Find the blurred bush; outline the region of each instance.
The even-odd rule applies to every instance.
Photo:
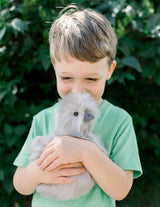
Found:
[[[105,15],[111,23],[117,35],[119,41],[117,49],[117,69],[108,83],[104,97],[111,101],[111,102],[124,108],[132,115],[136,131],[144,173],[143,179],[145,179],[149,182],[156,181],[160,175],[159,159],[160,153],[160,137],[159,126],[160,120],[159,116],[160,110],[160,14],[160,6],[158,0],[144,0],[140,1],[114,0],[110,1],[102,0],[83,0],[79,1],[65,0],[48,0],[44,1],[40,0],[1,0],[0,3],[0,181],[1,185],[0,192],[0,202],[4,207],[15,206],[23,206],[24,198],[17,194],[13,188],[12,179],[15,168],[12,165],[13,161],[17,155],[25,140],[30,127],[33,115],[43,109],[52,105],[58,97],[53,69],[50,62],[48,46],[48,32],[52,22],[54,21],[62,7],[73,2],[82,7],[86,7],[94,9]]]

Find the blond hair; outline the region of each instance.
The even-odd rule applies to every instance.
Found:
[[[55,60],[61,61],[62,58],[66,60],[70,56],[73,58],[79,59],[80,61],[84,61],[95,62],[105,57],[109,57],[109,65],[115,59],[117,39],[113,29],[109,21],[102,15],[94,11],[90,10],[84,10],[80,11],[76,6],[70,6],[63,9],[60,15],[51,26],[49,34],[50,54],[52,62],[55,62]]]

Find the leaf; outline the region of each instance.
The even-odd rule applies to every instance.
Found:
[[[14,126],[14,131],[16,135],[20,137],[23,136],[27,129],[25,125],[21,124],[22,125],[19,125],[15,127]]]
[[[28,30],[28,24],[20,19],[18,18],[16,18],[12,20],[11,25],[16,31],[18,31],[22,33],[25,33],[23,32]]]
[[[104,12],[109,8],[109,6],[108,2],[104,2],[100,4],[96,7],[97,10],[103,13]]]
[[[1,48],[0,46],[0,55],[3,55],[4,54],[6,50],[6,46],[2,46]]]
[[[7,93],[7,91],[4,91],[0,93],[0,102],[1,102],[3,98],[4,98]]]
[[[14,189],[12,180],[10,179],[6,179],[5,182],[3,182],[4,187],[7,193],[10,194],[12,193]]]
[[[0,30],[0,42],[1,40],[5,34],[6,32],[6,28],[4,26],[4,28]]]
[[[0,170],[0,181],[4,180],[4,174],[3,170]]]
[[[125,74],[125,78],[129,80],[135,80],[135,77],[131,74],[126,72]]]
[[[160,86],[160,72],[156,74],[154,78],[156,83],[156,84]]]
[[[41,61],[44,69],[46,72],[47,70],[51,64],[50,58],[48,57],[44,57],[44,59],[43,57]]]
[[[142,72],[142,70],[139,62],[135,57],[131,56],[127,57],[125,57],[122,61],[123,64],[129,66],[133,68],[138,72]]]
[[[132,25],[133,29],[137,30],[141,32],[144,30],[142,29],[143,27],[143,25],[141,21],[138,21],[132,20]]]
[[[155,66],[154,68],[152,63],[147,63],[149,64],[144,64],[144,68],[145,68],[142,73],[144,78],[151,78],[155,75],[156,71],[156,67]]]
[[[160,45],[157,49],[158,54],[160,55]]]
[[[158,26],[159,26],[160,18],[160,14],[157,13],[157,14],[152,15],[152,16],[145,21],[145,22],[147,25],[149,29],[153,29]]]
[[[13,127],[11,125],[7,124],[5,124],[4,127],[4,133],[7,135],[11,135],[13,132]]]
[[[33,43],[30,37],[27,37],[24,41],[22,49],[22,53],[21,51],[22,55],[24,55],[24,53],[29,51]]]
[[[5,139],[8,147],[11,148],[16,142],[18,138],[16,137],[18,136],[11,135],[10,136],[6,136]]]
[[[7,18],[11,15],[9,15],[9,10],[10,9],[6,8],[2,10],[0,10],[0,16]],[[0,2],[1,4],[1,0]]]
[[[128,56],[130,52],[129,45],[127,44],[123,44],[117,48],[121,51],[122,51],[125,56]]]
[[[151,46],[153,47],[143,48],[143,51],[142,51],[138,54],[142,57],[147,58],[151,58],[155,56],[156,52],[156,51],[155,47]]]
[[[47,47],[44,45],[39,46],[41,47],[39,55],[39,60],[40,58],[43,67],[46,72],[49,67],[51,63],[49,55],[49,51]]]

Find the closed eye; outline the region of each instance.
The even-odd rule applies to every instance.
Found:
[[[69,80],[73,78],[70,77],[61,77],[61,80]]]
[[[99,79],[95,78],[87,78],[85,79],[92,82],[95,82]]]

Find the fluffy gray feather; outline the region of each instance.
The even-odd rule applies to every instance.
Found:
[[[73,93],[68,95],[63,99],[59,99],[59,108],[56,117],[55,129],[54,133],[46,136],[38,136],[34,138],[31,144],[31,151],[30,162],[39,158],[43,150],[47,144],[57,136],[69,135],[80,138],[89,140],[93,142],[105,153],[107,152],[100,142],[100,138],[92,133],[95,121],[98,115],[98,107],[96,102],[89,93]],[[92,188],[95,184],[95,182],[87,170],[83,174],[71,177],[76,177],[77,181],[73,183],[69,184],[40,184],[36,189],[36,191],[46,197],[58,200],[72,200],[77,198],[88,193]]]

